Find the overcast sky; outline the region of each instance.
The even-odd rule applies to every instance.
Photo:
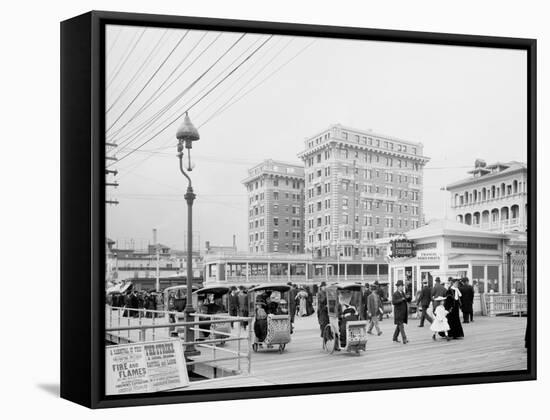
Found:
[[[152,241],[152,229],[157,228],[160,242],[176,248],[184,248],[187,213],[183,197],[187,184],[178,167],[175,132],[183,120],[182,113],[192,105],[188,115],[199,130],[201,139],[193,145],[191,157],[196,166],[191,174],[197,197],[194,208],[194,229],[200,233],[201,249],[207,240],[217,245],[230,245],[234,233],[240,250],[247,249],[247,196],[241,181],[247,176],[248,168],[268,158],[300,163],[296,155],[304,149],[304,139],[335,123],[423,143],[425,155],[431,159],[424,171],[424,210],[427,220],[443,217],[448,194],[439,189],[446,184],[466,177],[477,157],[489,162],[516,160],[526,162],[526,97],[526,55],[523,51],[313,38],[242,34],[110,26],[107,30],[107,141],[120,144],[114,154],[121,160],[108,168],[117,170],[118,189],[108,188],[107,195],[121,204],[107,207],[107,236],[118,241],[121,247],[132,237],[139,248]]]

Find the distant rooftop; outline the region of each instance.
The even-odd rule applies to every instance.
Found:
[[[266,159],[257,165],[248,170],[248,177],[242,182],[245,183],[263,174],[269,173],[274,174],[285,175],[302,178],[305,177],[304,172],[304,166],[302,162],[292,163],[270,159]]]
[[[497,162],[487,166],[484,160],[477,159],[473,169],[467,172],[472,175],[471,176],[447,185],[447,189],[457,188],[470,183],[488,179],[500,177],[518,171],[527,170],[527,165],[524,163],[516,161],[505,162]]]

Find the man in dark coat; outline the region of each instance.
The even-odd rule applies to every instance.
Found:
[[[474,291],[473,287],[469,284],[469,280],[466,276],[461,282],[462,283],[459,289],[462,295],[461,298],[461,308],[463,315],[463,322],[466,323],[473,322],[473,311]]]
[[[421,316],[420,320],[419,327],[423,327],[426,318],[431,324],[433,321],[432,317],[426,312],[431,302],[431,290],[426,279],[423,282],[423,287],[420,292],[418,300],[417,305],[421,307]]]
[[[239,287],[238,298],[239,316],[244,317],[248,317],[249,312],[248,309],[248,297],[247,292],[243,285]],[[246,329],[248,324],[246,321],[241,324],[245,327],[243,328]]]
[[[326,326],[329,322],[327,303],[326,287],[326,283],[322,282],[320,285],[319,290],[317,294],[317,313],[318,321],[320,328],[321,337],[323,337],[323,333]]]
[[[442,285],[439,277],[436,277],[434,286],[432,289],[431,294],[431,298],[433,302],[433,309],[435,313],[435,309],[441,301],[434,300],[438,297],[445,297],[447,293],[447,290],[444,285]]]
[[[289,295],[289,300],[288,305],[290,318],[291,326],[293,325],[295,319],[296,311],[296,300],[297,290],[296,285],[289,282],[287,285],[290,286]]]
[[[239,306],[239,300],[237,292],[237,288],[233,286],[230,293],[228,298],[229,314],[231,316],[238,316]],[[231,327],[233,327],[233,322],[231,322]]]
[[[379,320],[378,315],[382,311],[382,302],[380,297],[378,295],[377,290],[374,286],[371,293],[368,295],[366,304],[367,310],[367,314],[370,320],[370,322],[367,331],[368,334],[372,334],[373,327],[376,328],[377,334],[379,337],[382,333],[378,324]]]
[[[313,295],[309,287],[306,287],[305,290],[307,294],[306,301],[306,316],[308,316],[314,313],[313,302]]]
[[[394,307],[394,323],[396,326],[393,336],[393,342],[399,342],[398,337],[400,333],[404,344],[408,343],[404,328],[404,324],[406,324],[408,320],[408,304],[412,299],[411,297],[406,295],[404,291],[404,284],[402,280],[398,280],[396,284],[397,289],[394,293],[392,297],[392,303]]]
[[[367,320],[371,318],[368,314],[367,304],[369,295],[372,293],[371,288],[370,288],[368,283],[365,283],[365,285],[362,296],[363,312],[360,317],[364,320]],[[378,316],[378,310],[375,314],[375,316]]]

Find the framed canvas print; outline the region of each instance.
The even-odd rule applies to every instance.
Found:
[[[536,379],[536,90],[536,40],[525,39],[92,11],[61,23],[61,193],[62,197],[61,396],[92,408],[529,380]]]

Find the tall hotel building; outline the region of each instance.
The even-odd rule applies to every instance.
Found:
[[[346,261],[371,261],[375,263],[384,262],[385,254],[375,243],[376,239],[407,231],[419,227],[423,222],[423,168],[429,159],[423,156],[423,144],[398,139],[366,130],[358,130],[336,124],[305,140],[305,150],[298,155],[305,164],[305,209],[306,235],[305,250],[315,258]]]
[[[248,249],[250,253],[269,253],[273,252],[290,253],[304,253],[304,166],[293,164],[268,159],[249,170],[247,178],[243,181],[248,193]]]

